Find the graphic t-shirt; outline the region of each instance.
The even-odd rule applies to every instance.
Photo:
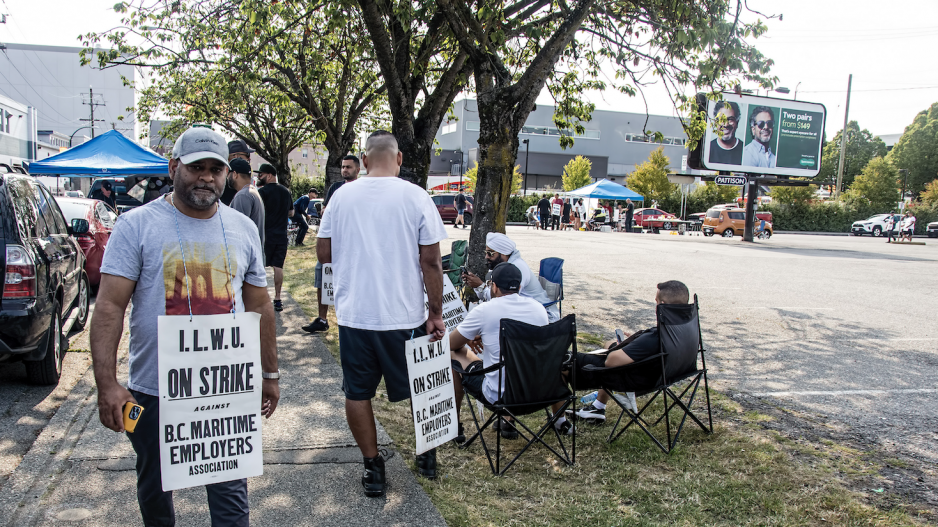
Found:
[[[158,396],[158,315],[189,315],[189,304],[194,315],[230,313],[234,297],[237,312],[243,312],[242,287],[244,282],[257,287],[266,287],[266,275],[263,265],[263,253],[256,227],[249,218],[223,205],[213,217],[203,220],[192,218],[174,209],[173,205],[161,198],[119,216],[104,254],[101,272],[135,281],[130,318],[130,372],[128,388],[154,396]]]
[[[412,329],[425,322],[424,283],[419,261],[419,246],[435,244],[447,238],[447,233],[436,207],[426,190],[397,177],[362,177],[351,185],[343,185],[332,197],[321,221],[318,237],[331,239],[336,317],[340,326],[377,331]]]
[[[468,313],[465,320],[457,326],[456,330],[465,338],[471,340],[481,335],[483,347],[483,366],[488,367],[500,361],[500,351],[499,336],[501,319],[515,320],[533,325],[544,326],[548,324],[547,314],[543,306],[533,299],[515,293],[490,300],[481,304]],[[482,393],[491,404],[497,402],[499,390],[499,371],[486,373]],[[502,388],[504,388],[504,374],[502,374]]]
[[[293,208],[292,195],[288,189],[278,183],[269,183],[258,189],[265,208],[265,244],[288,244],[287,232],[289,211]]]

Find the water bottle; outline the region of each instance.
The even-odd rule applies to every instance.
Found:
[[[580,402],[584,404],[589,404],[595,401],[598,397],[598,391],[593,392],[582,397],[581,396]]]

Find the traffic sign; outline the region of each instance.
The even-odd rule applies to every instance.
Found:
[[[744,186],[747,182],[747,178],[744,176],[716,176],[714,180],[717,185],[736,186]]]

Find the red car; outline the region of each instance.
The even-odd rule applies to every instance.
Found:
[[[455,198],[456,194],[438,194],[431,197],[439,212],[443,221],[455,223],[457,215],[457,210],[455,206]],[[466,208],[464,215],[464,222],[467,226],[472,224],[473,208],[473,196],[466,194],[467,201]]]
[[[92,288],[97,288],[100,282],[101,276],[100,270],[104,253],[117,216],[105,203],[99,200],[79,198],[56,197],[56,200],[68,223],[77,218],[84,219],[90,224],[87,233],[75,236],[85,255],[85,270]]]
[[[652,208],[639,208],[634,210],[633,215],[633,225],[641,227],[645,229],[651,229],[655,230],[659,229],[670,230],[676,226],[676,223],[672,224],[669,220],[674,220],[679,219],[674,215],[666,212],[660,209]]]

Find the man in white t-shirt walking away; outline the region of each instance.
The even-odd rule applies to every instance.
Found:
[[[448,237],[435,205],[425,190],[397,177],[403,158],[394,135],[380,130],[367,138],[363,162],[368,174],[353,185],[345,185],[336,191],[325,210],[318,233],[317,254],[320,262],[332,264],[347,422],[364,458],[365,471],[361,481],[367,497],[379,497],[386,492],[385,462],[378,450],[376,429],[371,401],[383,375],[389,401],[407,400],[411,395],[405,355],[405,341],[430,334],[437,341],[446,335],[442,315],[443,274],[439,242]],[[418,472],[431,479],[436,478],[436,451],[432,450],[417,457]],[[429,316],[425,312],[424,287],[427,292]]]
[[[517,266],[504,261],[496,266],[492,274],[491,300],[476,307],[466,317],[449,335],[454,372],[454,386],[456,398],[457,420],[464,393],[468,393],[489,407],[498,402],[505,388],[505,379],[502,373],[502,384],[499,388],[500,373],[496,370],[483,375],[470,375],[462,376],[454,370],[457,366],[466,372],[477,371],[500,362],[500,320],[505,319],[515,320],[538,326],[548,325],[547,312],[535,299],[518,294],[522,287],[522,273]],[[506,439],[516,439],[519,433],[510,422],[503,421],[498,423],[501,436]],[[571,433],[572,425],[562,417],[554,426],[564,435]],[[478,348],[477,344],[469,344],[479,338],[481,339],[482,359],[469,348]],[[457,442],[465,441],[463,426],[460,421]],[[558,411],[562,403],[555,405],[554,411]]]

